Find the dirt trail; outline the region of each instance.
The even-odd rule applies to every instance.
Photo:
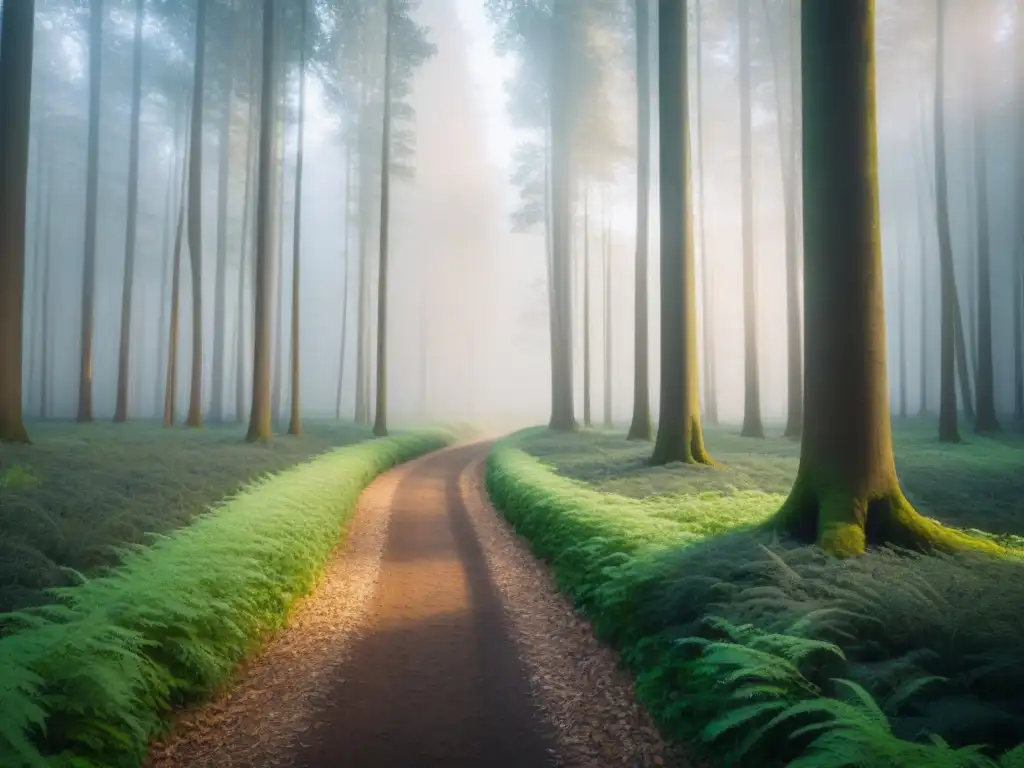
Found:
[[[383,555],[381,575],[371,607],[367,629],[327,698],[323,721],[311,736],[311,745],[294,756],[296,766],[377,766],[381,768],[448,767],[542,768],[553,764],[549,750],[552,744],[533,707],[527,675],[521,663],[498,595],[490,580],[486,561],[459,491],[458,478],[487,447],[469,446],[443,452],[423,463],[402,482],[392,504],[390,533]]]

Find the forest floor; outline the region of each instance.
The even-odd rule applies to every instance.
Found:
[[[478,443],[423,456],[378,478],[363,494],[345,546],[335,552],[317,589],[298,604],[287,625],[219,698],[178,715],[171,737],[153,748],[150,766],[378,766],[382,768],[475,768],[482,765],[513,768],[686,765],[666,747],[634,697],[631,678],[618,667],[616,654],[597,643],[590,628],[557,591],[550,571],[534,557],[487,502],[481,481],[488,444]]]
[[[282,437],[265,444],[245,444],[243,426],[210,424],[201,430],[165,429],[156,423],[88,424],[53,422],[30,424],[33,446],[0,444],[0,613],[48,601],[46,588],[70,585],[118,561],[117,547],[148,543],[154,534],[165,534],[188,524],[196,517],[258,477],[291,467],[331,448],[371,438],[369,427],[315,420],[307,424],[301,437]]]
[[[630,442],[619,431],[581,431],[570,435],[530,429],[499,444],[489,466],[488,487],[497,505],[556,571],[560,585],[621,653],[637,678],[639,697],[671,740],[707,744],[708,754],[730,756],[728,764],[770,766],[807,754],[816,735],[825,738],[810,765],[828,764],[828,755],[866,755],[859,764],[977,765],[969,755],[940,760],[941,746],[919,746],[927,734],[937,734],[954,746],[988,745],[993,756],[1019,743],[1024,732],[1024,664],[1019,653],[1024,629],[1024,436],[1014,432],[982,438],[964,428],[962,445],[939,445],[933,423],[894,424],[897,469],[907,496],[924,515],[1006,545],[1006,557],[925,555],[881,549],[851,560],[837,561],[812,548],[756,531],[752,525],[768,518],[784,501],[798,468],[799,443],[776,435],[763,440],[740,438],[737,428],[715,427],[705,430],[705,443],[720,467],[648,465],[651,443]],[[814,721],[835,723],[831,729],[794,731]],[[792,705],[792,715],[762,731],[757,730]],[[867,698],[839,683],[836,678],[851,680]],[[744,749],[748,763],[735,760]]]

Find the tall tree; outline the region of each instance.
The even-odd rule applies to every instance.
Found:
[[[935,202],[940,264],[940,386],[939,441],[955,443],[960,441],[957,421],[954,341],[956,320],[960,311],[957,305],[948,206],[944,104],[945,96],[945,25],[947,0],[938,0],[936,21],[937,29],[935,89],[933,104],[934,134],[934,167],[936,190]]]
[[[898,236],[897,259],[897,299],[898,321],[898,340],[899,352],[898,363],[899,371],[898,414],[900,419],[905,420],[907,416],[907,361],[906,342],[907,338],[906,327],[906,297],[907,289],[905,260],[906,262],[905,242],[901,228]]]
[[[22,394],[23,353],[22,346],[25,263],[25,242],[30,116],[35,5],[34,0],[9,1],[2,8],[0,36],[0,441],[27,443],[30,439],[23,423]]]
[[[187,135],[185,141],[185,149],[182,161],[180,199],[179,198],[173,253],[173,263],[171,281],[170,314],[168,332],[167,357],[164,398],[163,427],[170,427],[174,425],[177,400],[177,374],[180,304],[181,270],[187,196],[189,158],[191,151],[191,136]]]
[[[1018,426],[1024,424],[1024,216],[1017,215],[1016,246],[1013,263],[1014,287],[1013,335],[1014,345],[1014,418]],[[1017,17],[1015,54],[1016,152],[1016,205],[1018,212],[1024,210],[1024,0],[1017,0]]]
[[[93,420],[92,401],[93,348],[95,302],[97,218],[99,190],[99,147],[102,44],[103,11],[103,0],[89,0],[89,32],[88,36],[89,56],[89,89],[85,229],[80,328],[80,360],[77,422],[89,422]]]
[[[129,361],[131,343],[131,328],[135,257],[137,245],[137,235],[141,107],[141,89],[143,54],[143,43],[142,32],[145,13],[145,0],[136,0],[135,9],[132,75],[131,125],[129,144],[128,198],[119,347],[117,389],[114,422],[123,422],[127,420],[128,406]]]
[[[260,128],[257,167],[258,171],[256,216],[254,326],[253,365],[253,379],[250,418],[246,440],[250,442],[269,440],[271,435],[270,393],[270,335],[269,314],[272,290],[270,269],[272,255],[273,215],[272,169],[274,164],[276,91],[274,82],[275,0],[264,0],[262,16],[262,53],[260,111]]]
[[[300,0],[300,23],[299,108],[295,179],[293,242],[293,264],[291,306],[291,365],[290,369],[291,381],[290,415],[288,433],[292,435],[301,435],[300,402],[300,339],[299,335],[300,311],[300,270],[303,156],[306,109],[306,47],[308,0]]]
[[[589,208],[589,185],[585,185],[583,199],[583,261],[582,265],[583,297],[583,418],[584,428],[590,428],[592,424],[591,403],[591,370],[590,295],[590,231]]]
[[[648,276],[650,165],[651,113],[650,76],[650,33],[649,0],[634,0],[636,39],[637,105],[637,214],[634,292],[634,377],[633,410],[628,436],[632,440],[651,440],[652,434],[649,394],[649,359]]]
[[[189,166],[188,221],[188,241],[190,257],[192,292],[192,355],[189,406],[185,426],[202,427],[203,343],[202,259],[202,174],[203,112],[205,89],[206,19],[208,0],[196,0],[196,30],[191,123],[191,145]]]
[[[51,158],[47,158],[45,212],[43,218],[43,229],[44,241],[42,251],[41,321],[40,364],[40,402],[39,415],[41,419],[46,419],[50,414],[52,394],[52,384],[50,371],[51,303],[52,282],[51,277],[52,261],[53,201],[55,178],[54,170],[56,165]]]
[[[349,279],[351,267],[350,262],[350,248],[351,238],[350,227],[352,215],[351,208],[351,195],[354,174],[352,154],[352,139],[346,141],[345,166],[345,189],[343,207],[343,240],[342,257],[344,273],[342,291],[341,320],[341,335],[339,357],[339,368],[336,398],[336,418],[341,420],[341,407],[345,366],[345,356],[348,331],[348,321]]]
[[[256,172],[255,166],[257,153],[256,144],[258,140],[255,83],[257,79],[250,75],[250,94],[246,135],[246,168],[243,192],[243,209],[239,248],[239,261],[236,306],[236,343],[235,416],[238,423],[245,421],[246,372],[247,330],[245,291],[247,273],[254,274],[249,267],[249,254],[252,235],[250,224],[253,193],[252,179]]]
[[[739,15],[739,55],[740,133],[743,263],[744,361],[744,413],[741,436],[764,438],[764,433],[761,416],[757,335],[757,292],[754,253],[752,147],[751,135],[752,131],[751,105],[752,101],[749,4],[741,1],[738,5]]]
[[[915,153],[916,164],[918,168],[916,190],[918,209],[917,217],[919,236],[919,292],[920,304],[919,329],[920,333],[919,362],[919,415],[925,415],[928,407],[928,303],[929,296],[928,277],[928,265],[929,199],[932,203],[931,211],[935,211],[934,194],[934,175],[928,173],[926,160],[927,144],[925,135],[926,129],[926,116],[923,101],[920,123],[920,154]]]
[[[699,408],[699,371],[697,360],[694,246],[692,219],[687,80],[688,71],[687,42],[687,12],[685,6],[675,0],[659,0],[658,40],[660,183],[660,215],[661,369],[661,400],[658,431],[651,462],[657,466],[677,461],[710,464],[711,459],[704,447]]]
[[[894,463],[886,376],[883,273],[881,260],[876,138],[874,0],[802,0],[803,116],[803,170],[805,194],[804,257],[805,342],[805,421],[798,474],[791,493],[771,524],[786,529],[802,540],[814,540],[828,552],[841,556],[861,554],[870,543],[887,542],[910,547],[933,546],[951,550],[972,545],[972,540],[917,514],[902,493]],[[978,548],[996,548],[978,541]]]
[[[984,34],[987,30],[988,15],[984,11],[975,15],[977,45],[971,61],[974,143],[974,168],[977,239],[977,336],[976,340],[977,360],[975,384],[977,403],[974,427],[978,433],[997,431],[999,427],[995,409],[992,332],[991,275],[988,209],[987,140],[984,113],[988,101],[984,98],[987,84],[982,64],[987,47]]]
[[[603,417],[603,424],[606,429],[611,429],[613,425],[612,373],[613,369],[612,362],[613,343],[612,336],[612,241],[610,219],[606,210],[603,216],[603,235],[602,242],[603,264],[603,285],[604,289],[603,306],[603,329],[602,333],[604,343],[603,366],[603,396],[604,400]]]
[[[377,346],[376,399],[373,433],[378,437],[387,436],[387,324],[388,256],[390,222],[389,218],[392,132],[391,117],[392,110],[393,44],[394,0],[386,0],[384,75],[381,160],[380,231],[377,306]]]

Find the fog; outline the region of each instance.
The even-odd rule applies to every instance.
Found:
[[[410,66],[401,120],[402,163],[413,172],[391,174],[387,358],[390,419],[397,424],[439,420],[491,421],[508,426],[548,421],[552,383],[544,226],[512,231],[522,192],[513,181],[518,146],[539,136],[513,117],[515,85],[538,69],[495,46],[501,23],[485,0],[426,0],[405,6],[435,53]],[[380,100],[361,129],[341,92],[360,79],[377,84],[383,70],[383,23],[361,20],[369,44],[362,70],[333,51],[347,17],[328,10],[345,3],[317,2],[311,20],[314,55],[307,70],[300,283],[300,399],[303,415],[333,417],[339,404],[344,419],[357,411],[360,237],[367,266],[363,382],[374,379],[380,206],[379,177],[367,189],[362,213],[354,190],[346,229],[346,190],[359,186],[346,152],[380,164]],[[88,103],[88,12],[74,0],[37,1],[27,220],[23,393],[28,412],[55,418],[75,418],[79,392],[84,234],[86,230]],[[952,0],[946,54],[946,149],[953,248],[968,347],[974,347],[977,226],[988,226],[991,245],[992,321],[997,409],[1012,409],[1014,273],[1018,232],[1014,52],[1021,39],[1018,3],[999,0]],[[909,411],[920,410],[922,296],[927,297],[923,363],[929,409],[938,405],[939,309],[932,138],[935,56],[935,1],[877,3],[879,176],[886,280],[889,373],[895,409],[900,353],[905,353]],[[632,409],[636,227],[636,84],[632,2],[609,2],[615,22],[595,22],[590,39],[600,55],[599,109],[583,118],[573,141],[600,154],[600,169],[578,183],[573,223],[575,404],[583,404],[582,187],[589,183],[593,410],[600,415],[604,388],[602,208],[609,221],[612,405],[615,421],[627,421]],[[138,231],[131,324],[130,418],[155,418],[163,414],[171,252],[180,194],[185,115],[192,88],[195,0],[149,0],[144,31]],[[236,376],[250,395],[252,354],[246,351],[239,371],[235,345],[252,346],[252,267],[245,200],[251,76],[257,92],[260,3],[211,3],[204,98],[202,190],[203,398],[207,409],[214,390],[219,176],[228,70],[232,78],[224,290],[224,412],[235,414]],[[726,423],[741,420],[744,395],[740,126],[736,0],[705,0],[701,5],[703,136],[695,119],[695,26],[691,22],[691,142],[703,149],[704,189],[694,180],[694,203],[704,205],[704,251],[698,251],[699,270],[708,270],[710,301],[700,314],[711,326],[719,416]],[[92,392],[95,418],[114,414],[127,214],[134,3],[107,1],[103,30]],[[786,14],[788,2],[751,2],[753,200],[761,406],[766,423],[785,418],[787,375],[784,206],[776,88],[765,13]],[[297,45],[289,43],[280,228],[282,298],[272,333],[282,403],[287,403],[298,105]],[[657,71],[652,58],[653,116],[650,266],[651,398],[657,413],[658,319]],[[191,276],[187,249],[182,260],[176,411],[187,411],[191,354]],[[973,151],[975,115],[986,136],[987,210],[978,222]],[[907,324],[901,351],[897,307],[902,296]],[[969,79],[971,64],[984,67],[980,94]],[[794,64],[794,47],[775,52],[784,70]],[[286,35],[297,29],[293,11],[281,17]]]

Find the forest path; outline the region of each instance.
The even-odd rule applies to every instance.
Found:
[[[553,577],[487,502],[482,469],[490,445],[481,442],[428,454],[382,475],[363,492],[345,547],[337,548],[318,587],[298,604],[287,625],[220,698],[178,715],[171,738],[153,748],[149,766],[273,766],[359,768],[518,768],[630,766],[635,768],[676,763],[634,699],[630,677],[617,668],[615,654],[597,643],[589,627],[556,591]]]

